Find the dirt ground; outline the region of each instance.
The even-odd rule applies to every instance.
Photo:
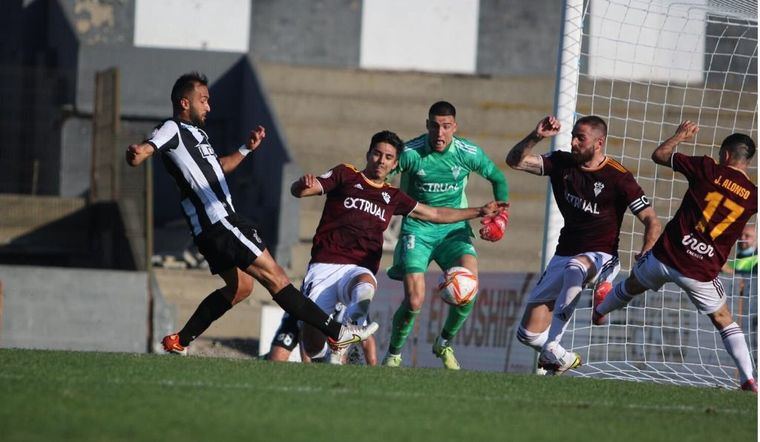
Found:
[[[190,354],[200,356],[240,358],[253,358],[258,356],[261,307],[264,303],[272,303],[269,293],[261,286],[256,284],[253,294],[247,299],[235,306],[220,319],[211,325],[208,330],[189,347]],[[156,268],[155,273],[164,298],[175,310],[175,329],[179,329],[193,313],[200,302],[209,294],[223,285],[221,278],[211,274],[206,269],[172,269]]]

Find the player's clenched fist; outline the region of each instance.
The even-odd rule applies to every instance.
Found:
[[[561,127],[560,121],[556,117],[552,116],[547,116],[539,122],[536,128],[535,132],[538,136],[543,138],[550,137],[554,136],[558,134]]]
[[[266,132],[264,127],[259,125],[256,129],[250,131],[248,139],[246,143],[247,148],[252,151],[257,149],[263,140],[266,136]]]
[[[129,145],[126,151],[126,160],[129,165],[134,166],[139,164],[152,154],[153,150],[152,146],[144,144],[139,145],[137,144]]]
[[[315,176],[316,175],[309,174],[305,174],[307,175],[302,176],[299,181],[304,188],[308,189],[315,188],[320,186]]]

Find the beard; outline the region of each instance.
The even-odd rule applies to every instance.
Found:
[[[585,153],[577,152],[571,152],[573,158],[576,163],[576,164],[580,165],[585,163],[591,160],[594,156],[594,152],[595,151],[591,150]]]
[[[195,126],[202,127],[205,125],[205,116],[204,116],[199,112],[191,108],[190,111],[190,117],[191,121]]]

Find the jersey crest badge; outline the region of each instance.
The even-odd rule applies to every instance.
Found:
[[[595,197],[599,195],[603,189],[605,187],[603,183],[599,182],[595,182],[597,183],[594,183],[594,191]]]
[[[461,171],[461,167],[459,166],[452,166],[451,169],[452,174],[455,179],[458,178],[459,175]]]
[[[388,204],[389,203],[391,198],[389,194],[386,192],[382,192],[381,194],[386,204]]]

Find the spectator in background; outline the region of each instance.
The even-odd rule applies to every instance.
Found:
[[[757,249],[757,236],[754,225],[746,225],[743,230],[736,246],[736,258],[729,260],[723,268],[723,272],[729,274],[734,274],[738,276],[749,277],[757,275],[758,260]]]

